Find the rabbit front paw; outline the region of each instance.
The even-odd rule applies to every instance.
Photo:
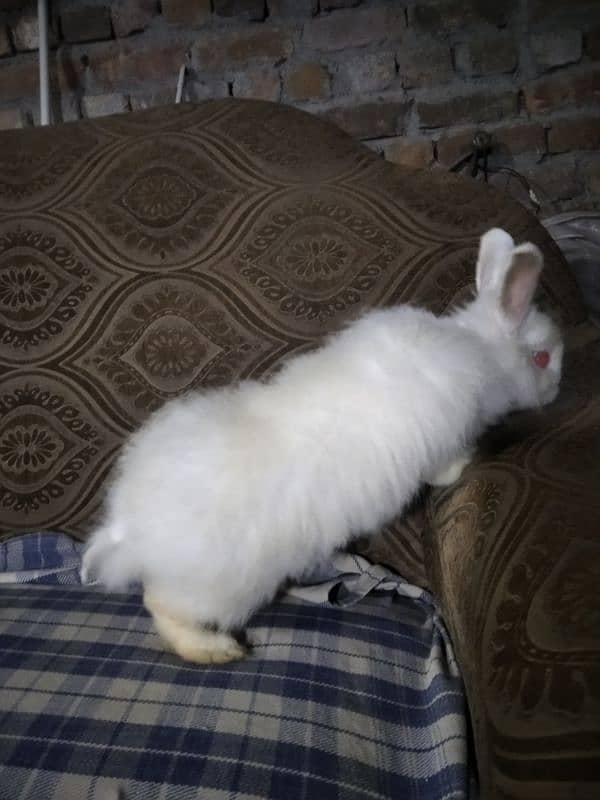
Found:
[[[453,484],[459,479],[464,469],[470,462],[474,451],[469,450],[451,462],[444,468],[433,475],[427,482],[431,485],[437,487],[445,487]]]

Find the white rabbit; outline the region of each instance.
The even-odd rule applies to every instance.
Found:
[[[82,575],[93,574],[111,588],[123,588],[130,580],[144,583],[144,602],[162,636],[183,659],[199,662],[222,662],[242,657],[245,651],[231,633],[273,596],[285,578],[296,578],[359,534],[373,532],[403,510],[423,482],[446,484],[457,479],[480,432],[508,411],[552,402],[558,391],[563,348],[560,334],[551,320],[530,305],[542,266],[542,253],[531,243],[516,246],[508,233],[495,228],[482,236],[477,266],[477,297],[464,308],[439,318],[425,310],[404,306],[372,311],[329,340],[321,349],[291,359],[268,383],[247,382],[231,388],[195,393],[168,402],[131,438],[120,457],[115,481],[109,490],[105,523],[94,533],[84,559]]]

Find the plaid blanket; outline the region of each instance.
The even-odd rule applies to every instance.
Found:
[[[101,800],[120,796],[129,800],[208,800],[277,798],[283,800],[376,800],[380,798],[462,798],[468,795],[464,694],[441,623],[426,602],[393,590],[394,574],[386,572],[387,590],[372,592],[353,605],[317,604],[287,595],[253,617],[247,633],[254,649],[245,661],[223,666],[202,667],[186,664],[163,649],[138,594],[106,595],[99,586],[47,585],[48,573],[33,583],[0,585],[0,798],[9,800]],[[328,577],[327,592],[345,583]]]
[[[31,583],[60,584],[81,583],[79,573],[84,545],[68,536],[59,532],[37,532],[16,537],[0,543],[0,583]]]

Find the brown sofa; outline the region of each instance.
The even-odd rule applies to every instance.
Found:
[[[4,537],[23,531],[57,527],[84,539],[100,507],[103,485],[125,436],[167,398],[193,387],[215,386],[272,372],[285,357],[305,350],[369,306],[411,301],[442,312],[471,291],[477,238],[493,225],[507,228],[516,239],[536,241],[547,257],[541,301],[561,317],[568,339],[562,395],[549,410],[516,415],[482,441],[477,459],[454,487],[425,495],[412,511],[358,549],[433,590],[449,628],[466,683],[483,798],[591,798],[600,797],[600,474],[599,330],[589,325],[574,282],[556,246],[533,216],[515,202],[484,185],[440,172],[415,172],[390,165],[328,123],[290,108],[260,102],[221,100],[0,135],[0,532]]]

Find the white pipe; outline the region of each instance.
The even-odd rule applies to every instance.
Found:
[[[39,81],[40,103],[40,125],[48,125],[50,121],[50,103],[49,80],[48,57],[48,19],[47,0],[38,0],[38,24],[39,46]]]
[[[178,82],[177,86],[175,103],[178,104],[181,102],[183,90],[186,71],[186,66],[182,65],[179,72],[178,77]]]

